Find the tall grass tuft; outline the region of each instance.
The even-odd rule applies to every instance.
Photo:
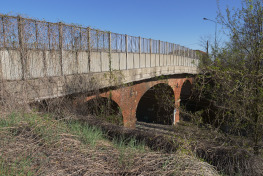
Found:
[[[99,128],[92,126],[87,125],[89,124],[74,121],[69,123],[68,122],[68,126],[71,132],[76,135],[80,137],[81,141],[85,144],[89,144],[94,147],[99,140],[104,140],[103,133]]]

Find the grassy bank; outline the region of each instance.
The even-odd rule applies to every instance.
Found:
[[[1,112],[0,125],[0,175],[81,175],[153,175],[217,175],[216,171],[208,164],[199,160],[191,154],[183,152],[179,150],[175,153],[169,154],[150,150],[143,142],[139,142],[132,138],[128,140],[124,138],[118,137],[109,140],[101,129],[87,125],[88,124],[75,121],[69,118],[57,120],[51,114],[41,114],[36,112],[24,113],[15,112],[9,113],[5,113]]]

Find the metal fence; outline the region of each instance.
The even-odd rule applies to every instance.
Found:
[[[18,16],[14,16],[0,15],[0,80],[16,80],[37,78],[47,76],[47,77],[85,73],[94,72],[101,72],[113,70],[124,70],[138,68],[170,66],[174,65],[178,66],[195,67],[198,62],[198,56],[195,51],[176,44],[166,42],[158,40],[149,39],[114,33],[107,31],[60,23],[54,23],[25,18]]]
[[[62,49],[65,50],[77,50],[84,51],[82,50],[101,51],[121,52],[136,53],[145,53],[177,55],[183,56],[195,59],[197,58],[195,51],[176,44],[166,42],[158,40],[149,39],[108,32],[90,28],[86,28],[74,25],[70,25],[61,23],[54,23],[24,18],[18,16],[16,17],[12,16],[0,15],[0,48],[22,48],[33,49],[56,50]]]

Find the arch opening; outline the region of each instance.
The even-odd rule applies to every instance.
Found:
[[[82,104],[77,106],[77,113],[87,116],[88,115],[93,115],[109,122],[112,123],[119,125],[123,125],[123,119],[120,107],[119,106],[116,102],[109,98],[101,97],[96,97]]]
[[[195,104],[191,98],[192,92],[192,85],[189,80],[186,80],[183,84],[182,88],[181,89],[180,98],[181,102],[180,100],[180,106],[182,110],[183,108],[183,111],[188,112],[186,111],[190,112],[194,112],[195,110]],[[190,119],[187,115],[186,113],[181,113],[180,115],[180,119],[187,121],[191,120]]]
[[[141,98],[138,104],[138,106],[136,112],[137,121],[140,121],[148,123],[153,123],[169,125],[173,124],[174,118],[175,98],[173,89],[167,84],[163,83],[161,83],[154,86],[147,91]]]

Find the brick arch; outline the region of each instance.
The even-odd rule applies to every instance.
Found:
[[[89,96],[85,98],[84,102],[86,102],[98,97],[101,98],[99,97],[103,98],[107,98],[111,97],[107,94],[109,93],[102,93],[98,95],[95,95]],[[113,101],[119,105],[116,101],[113,100]]]
[[[139,105],[143,98],[148,92],[150,89],[154,87],[162,84],[163,88],[165,89],[169,88],[173,95],[174,98],[175,96],[174,89],[172,85],[168,83],[170,82],[166,81],[156,81],[158,82],[154,82],[151,86],[152,87],[147,87],[147,88],[144,92],[140,97],[138,103],[137,101],[137,106],[135,110],[137,114],[139,106]],[[136,113],[136,117],[138,120],[138,117]],[[172,119],[172,124],[174,121],[174,119]],[[163,87],[166,85],[168,87]]]
[[[192,87],[193,82],[192,84],[192,79],[185,79],[182,84],[180,92],[181,93],[184,85],[188,82],[191,84]]]
[[[179,122],[180,118],[180,100],[181,102],[180,98],[182,89],[185,82],[188,81],[192,84],[193,82],[193,78],[182,78],[184,79],[177,80],[176,86],[174,90],[175,94],[175,106],[176,112],[174,117],[175,121],[174,121],[175,123]]]
[[[166,83],[167,85],[167,81],[152,81],[148,82],[144,82],[137,84],[121,88],[116,90],[112,90],[111,93],[111,99],[115,101],[120,107],[122,111],[123,121],[125,127],[134,128],[137,120],[136,116],[136,112],[138,105],[139,102],[143,95],[151,88],[156,85],[162,83]],[[103,94],[103,96],[108,97],[110,93],[108,92]]]
[[[175,106],[176,112],[174,118],[174,123],[178,122],[179,120],[180,93],[183,83],[187,80],[189,80],[192,84],[192,78],[168,78],[170,79],[142,82],[117,89],[102,93],[98,96],[110,98],[115,102],[117,103],[120,108],[122,112],[124,126],[130,128],[134,128],[137,120],[136,117],[136,110],[139,102],[143,95],[152,87],[158,84],[162,83],[167,84],[173,89],[175,98]],[[93,98],[95,98],[95,96],[90,96],[85,98],[85,102]]]
[[[117,102],[116,99],[112,98],[111,99],[111,95],[110,97],[108,93],[102,93],[98,95],[95,95],[89,96],[85,98],[84,102],[81,101],[81,103],[87,102],[98,97],[101,98],[109,98],[118,105],[119,108],[121,108],[121,107],[118,100]]]

